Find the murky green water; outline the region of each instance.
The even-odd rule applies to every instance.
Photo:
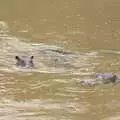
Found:
[[[92,78],[96,73],[101,72],[101,73],[108,72],[119,74],[120,64],[120,27],[119,29],[120,21],[120,17],[119,13],[120,7],[120,2],[117,0],[105,0],[101,1],[95,0],[88,1],[88,0],[50,0],[46,0],[42,1],[38,0],[31,0],[19,1],[13,0],[9,1],[5,0],[0,2],[0,119],[3,120],[120,120],[120,98],[119,94],[120,88],[120,84],[114,85],[105,85],[93,87],[80,87],[79,81],[86,78]],[[25,55],[27,56],[34,55],[35,68],[31,69],[15,67],[15,55]]]

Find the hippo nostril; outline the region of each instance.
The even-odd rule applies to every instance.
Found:
[[[116,82],[117,78],[116,74],[115,76],[114,74],[112,78],[111,77],[111,82],[114,83]]]

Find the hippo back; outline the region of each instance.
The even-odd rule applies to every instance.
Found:
[[[103,79],[109,79],[113,77],[114,75],[111,73],[97,73],[96,76],[96,78]]]

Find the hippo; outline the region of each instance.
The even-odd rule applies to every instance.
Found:
[[[26,68],[30,68],[34,67],[34,63],[33,62],[34,56],[27,57],[23,56],[22,57],[16,56],[15,55],[16,62],[16,66],[25,67]]]
[[[96,74],[94,79],[89,79],[81,80],[80,83],[82,85],[89,85],[90,86],[104,84],[110,84],[110,83],[114,84],[118,82],[120,82],[120,77],[114,74],[110,73],[98,73]]]
[[[111,73],[97,73],[96,75],[96,79],[97,78],[101,80],[105,83],[115,83],[118,78],[116,77],[118,76]]]

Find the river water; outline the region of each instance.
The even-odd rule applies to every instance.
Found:
[[[112,85],[113,84],[90,87],[87,87],[80,86],[79,81],[85,79],[92,79],[95,73],[102,73],[107,72],[119,74],[120,64],[120,27],[119,29],[120,21],[120,17],[119,12],[120,8],[120,4],[119,0],[101,0],[103,1],[93,0],[90,1],[86,0],[46,0],[42,1],[38,0],[31,0],[19,1],[13,0],[9,1],[5,0],[0,2],[0,120],[120,120],[120,97],[119,93],[120,89],[120,84]],[[29,56],[33,55],[35,67],[34,69],[16,67],[15,62],[15,55],[22,56],[22,55]]]

